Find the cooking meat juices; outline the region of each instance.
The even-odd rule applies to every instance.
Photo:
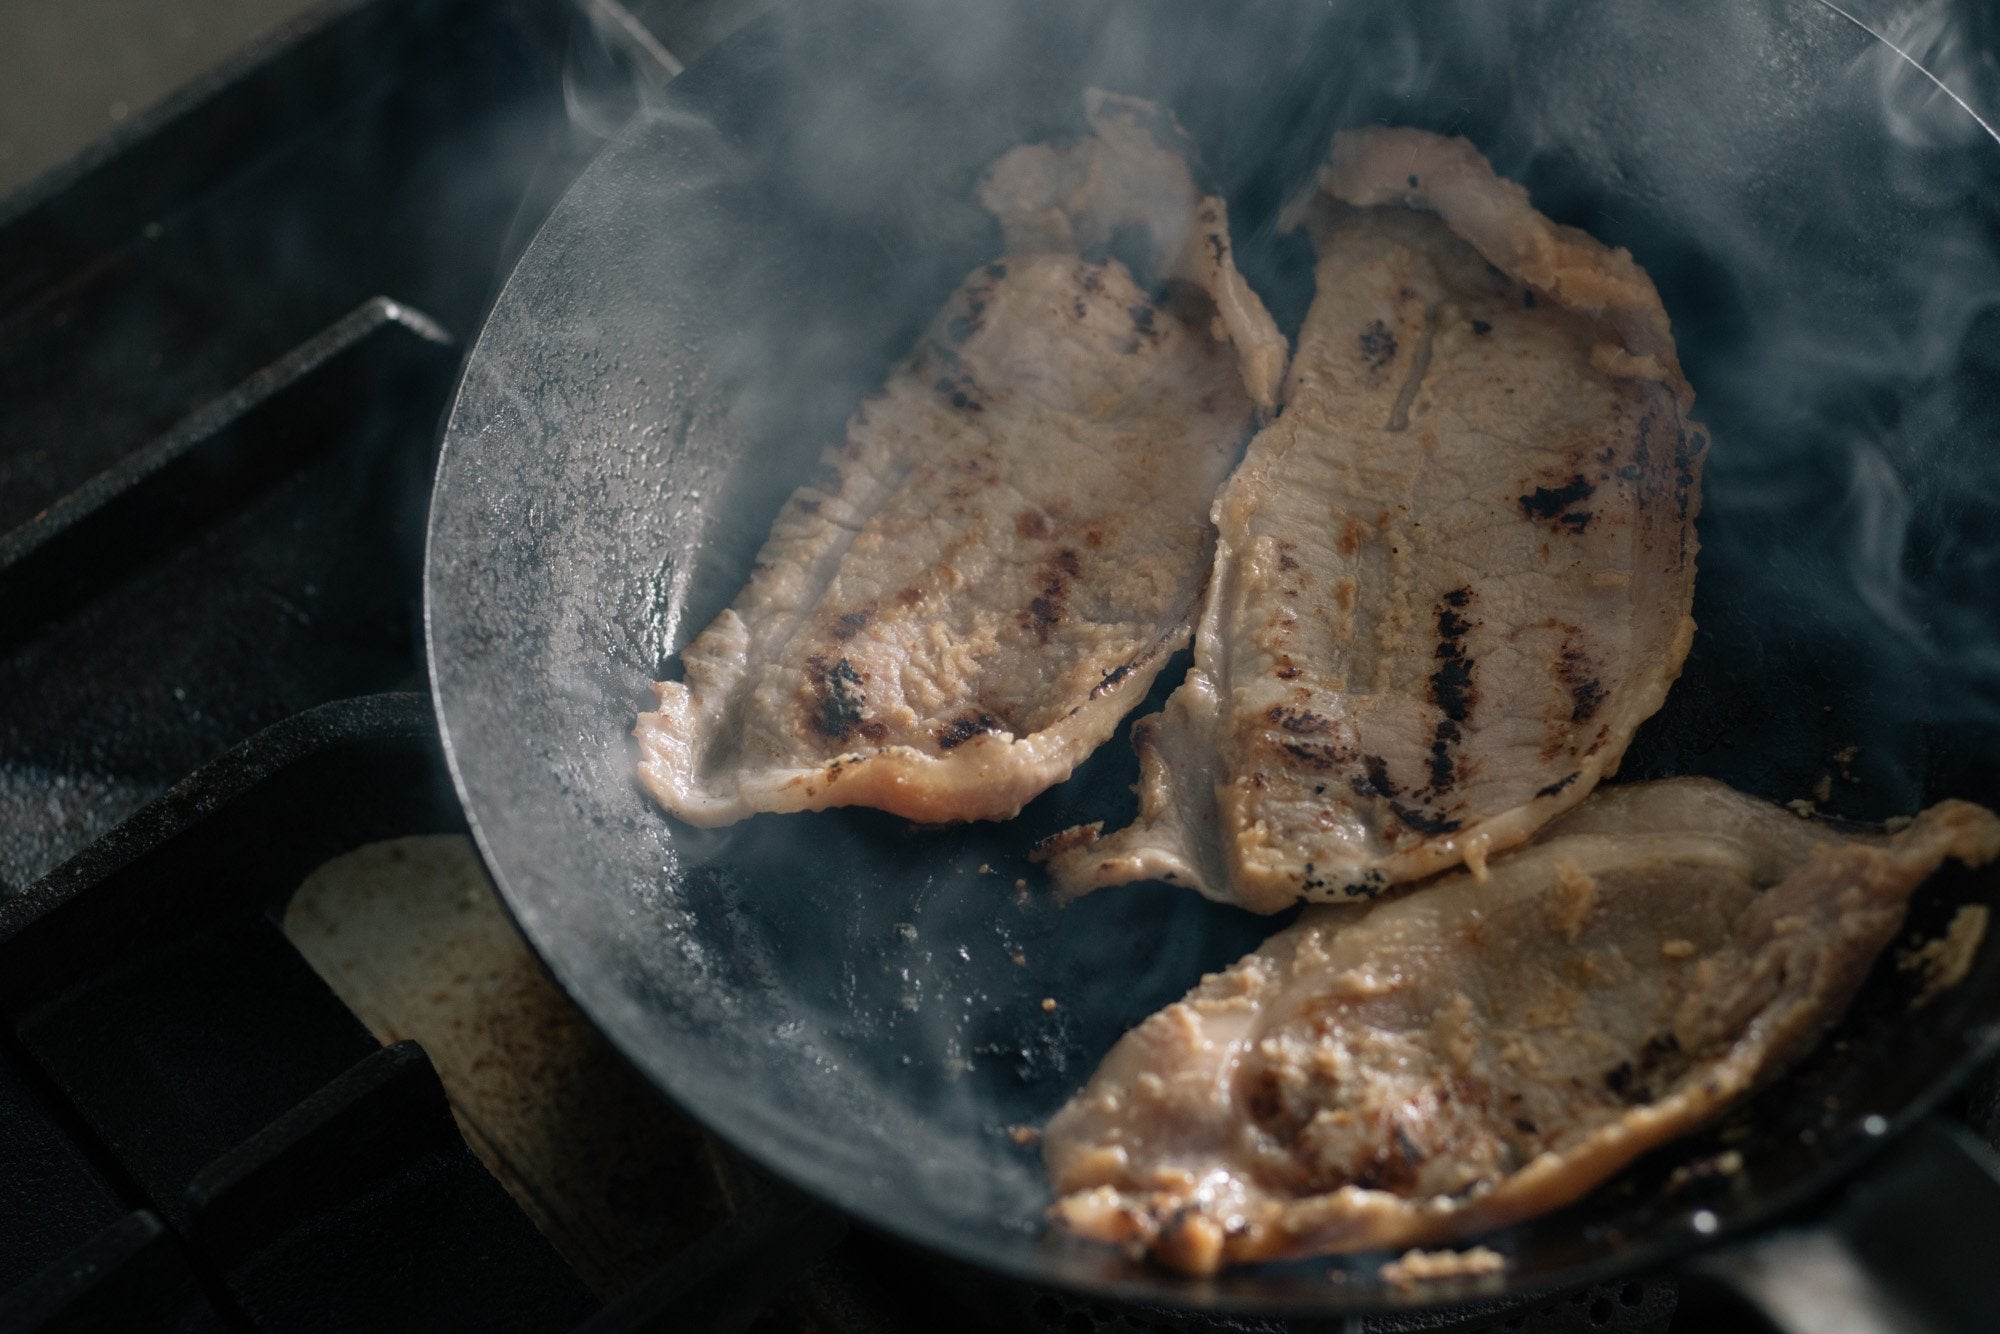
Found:
[[[682,652],[683,680],[657,684],[658,710],[638,717],[642,782],[669,811],[695,825],[727,824],[754,812],[871,805],[920,821],[1008,818],[1102,743],[1188,635],[1213,552],[1208,507],[1263,413],[1273,407],[1287,344],[1233,265],[1223,202],[1197,191],[1171,119],[1144,102],[1094,93],[1086,100],[1093,133],[1072,146],[1024,145],[991,167],[979,196],[1002,223],[1006,255],[971,274],[881,392],[853,413],[845,443],[827,454],[825,476],[789,498],[737,600]],[[1105,250],[1115,232],[1146,236],[1163,280],[1156,295]]]
[[[1043,1143],[1064,1225],[1193,1273],[1253,1260],[1426,1244],[1482,1232],[1574,1201],[1645,1150],[1692,1130],[1805,1052],[1837,1017],[1902,922],[1910,893],[1947,858],[1978,865],[2000,855],[2000,818],[1966,802],[1944,801],[1892,836],[1847,837],[1704,779],[1682,779],[1605,789],[1552,824],[1535,844],[1497,859],[1485,884],[1464,870],[1392,901],[1310,907],[1295,924],[1122,1038],[1085,1089],[1051,1121]]]
[[[1319,253],[1316,292],[1286,384],[1283,413],[1258,436],[1214,507],[1220,542],[1191,672],[1162,712],[1134,728],[1142,769],[1138,822],[1107,837],[1095,825],[1059,836],[1043,850],[1058,881],[1072,891],[1140,879],[1165,879],[1258,911],[1379,891],[1511,847],[1588,794],[1663,700],[1691,642],[1698,476],[1705,443],[1654,287],[1628,255],[1545,219],[1466,142],[1408,129],[1366,129],[1338,135],[1309,218]]]

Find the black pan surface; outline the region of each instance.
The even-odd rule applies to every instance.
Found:
[[[1403,1301],[1375,1276],[1381,1256],[1270,1266],[1191,1283],[1043,1233],[1040,1161],[1005,1132],[1053,1112],[1123,1030],[1280,926],[1153,885],[1107,891],[1062,910],[1023,857],[1033,840],[1082,817],[1124,818],[1134,766],[1122,736],[1014,823],[937,831],[863,811],[776,817],[700,832],[665,818],[636,788],[629,731],[648,682],[735,593],[780,503],[958,280],[999,242],[968,194],[981,168],[1012,143],[1077,130],[1084,83],[1160,97],[1193,131],[1209,179],[1228,192],[1244,267],[1290,329],[1311,300],[1309,248],[1272,225],[1340,125],[1381,120],[1467,134],[1552,215],[1631,248],[1659,283],[1712,431],[1695,642],[1682,682],[1630,752],[1622,778],[1705,773],[1777,801],[1807,796],[1826,774],[1835,816],[1882,819],[1946,794],[2000,801],[2000,230],[1995,143],[1968,113],[1894,51],[1819,0],[1598,0],[1594,3],[896,4],[873,0],[785,9],[700,60],[586,172],[521,261],[470,358],[436,482],[428,562],[428,631],[437,708],[465,808],[506,903],[557,979],[632,1062],[675,1101],[767,1167],[869,1223],[988,1268],[1078,1289],[1191,1307],[1345,1310]],[[1967,984],[1911,1017],[1908,978],[1885,964],[1832,1044],[1713,1134],[1658,1153],[1583,1204],[1488,1240],[1511,1260],[1504,1288],[1538,1287],[1653,1266],[1806,1199],[1924,1111],[1968,1062],[2000,1041],[2000,947],[1987,943]],[[1945,875],[1912,920],[1931,930],[1994,879]],[[1745,1154],[1740,1174],[1692,1174],[1727,1140]]]

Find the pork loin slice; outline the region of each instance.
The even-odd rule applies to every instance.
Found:
[[[859,407],[820,479],[790,497],[736,602],[683,651],[684,680],[656,684],[657,710],[638,718],[642,782],[672,813],[695,825],[727,824],[752,813],[868,804],[923,822],[1008,818],[1102,743],[1187,636],[1213,552],[1207,510],[1280,383],[1286,343],[1232,267],[1222,201],[1199,196],[1168,119],[1145,103],[1095,94],[1088,103],[1094,134],[1069,147],[1027,146],[1002,157],[981,187],[981,200],[1002,219],[1009,254],[971,274],[880,393]],[[1151,240],[1165,293],[1155,300],[1118,259],[1082,254],[1135,226]]]
[[[1048,1128],[1044,1144],[1062,1225],[1196,1273],[1243,1261],[1428,1244],[1492,1229],[1575,1201],[1645,1150],[1693,1130],[1804,1052],[1842,1012],[1876,956],[1899,930],[1910,893],[1948,857],[1975,865],[2000,854],[2000,819],[1969,803],[1945,801],[1893,836],[1846,837],[1706,780],[1683,779],[1604,789],[1526,848],[1497,859],[1486,884],[1461,871],[1420,892],[1372,905],[1315,906],[1259,949],[1126,1035]]]
[[[1466,143],[1412,130],[1364,130],[1339,135],[1310,219],[1319,251],[1316,292],[1286,384],[1283,414],[1257,437],[1215,506],[1219,546],[1191,674],[1163,711],[1134,729],[1142,764],[1139,821],[1108,838],[1095,826],[1058,835],[1045,850],[1055,877],[1069,891],[1157,877],[1266,913],[1303,899],[1331,901],[1435,873],[1521,842],[1612,772],[1637,726],[1658,708],[1690,645],[1699,467],[1706,446],[1657,296],[1630,256],[1544,219]]]

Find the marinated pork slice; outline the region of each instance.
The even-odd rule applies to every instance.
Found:
[[[1465,142],[1403,129],[1341,134],[1310,218],[1318,248],[1317,288],[1288,377],[1282,414],[1257,437],[1215,506],[1219,545],[1191,673],[1163,710],[1134,728],[1142,765],[1138,822],[1108,837],[1094,826],[1058,835],[1045,850],[1055,877],[1069,891],[1156,877],[1259,911],[1372,893],[1520,843],[1612,772],[1637,726],[1658,708],[1690,645],[1698,475],[1705,444],[1657,295],[1631,257],[1543,218]]]
[[[683,651],[684,680],[656,684],[658,707],[638,720],[642,782],[673,814],[699,826],[729,823],[752,813],[869,804],[922,822],[1010,817],[1104,741],[1188,634],[1213,551],[1207,510],[1280,381],[1285,342],[1232,268],[1221,201],[1201,198],[1164,117],[1142,102],[1092,95],[1093,136],[1065,149],[1029,145],[1000,159],[981,188],[981,200],[1001,217],[1009,253],[971,275],[882,391],[857,409],[822,478],[787,501],[737,601]],[[1118,259],[1082,255],[1134,226],[1151,239],[1164,290],[1151,296]]]
[[[1876,956],[1899,930],[1911,892],[1948,857],[1976,865],[2000,855],[2000,820],[1977,806],[1947,800],[1892,836],[1846,837],[1706,780],[1681,779],[1606,789],[1552,825],[1535,844],[1497,859],[1485,884],[1463,870],[1420,892],[1370,905],[1323,905],[1122,1038],[1084,1090],[1049,1124],[1044,1145],[1063,1225],[1195,1273],[1237,1262],[1436,1243],[1504,1225],[1576,1200],[1645,1150],[1693,1130],[1803,1053],[1842,1012]]]

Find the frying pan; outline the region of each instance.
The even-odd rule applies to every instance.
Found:
[[[1036,838],[1081,818],[1124,818],[1135,767],[1121,737],[1012,823],[933,830],[863,810],[758,818],[718,831],[682,827],[640,794],[628,734],[647,684],[737,591],[780,503],[965,272],[997,251],[997,230],[968,198],[982,166],[1013,143],[1077,132],[1087,82],[1161,99],[1188,125],[1209,180],[1228,194],[1243,266],[1290,330],[1310,302],[1310,249],[1273,225],[1340,125],[1382,120],[1468,135],[1548,213],[1631,249],[1658,281],[1712,436],[1693,652],[1669,703],[1632,746],[1621,779],[1699,772],[1778,801],[1824,792],[1832,816],[1886,818],[1943,795],[2000,800],[2000,464],[2000,330],[1995,194],[2000,148],[1972,115],[1890,47],[1820,0],[1600,0],[1583,4],[864,3],[784,8],[702,57],[586,171],[522,258],[469,358],[437,477],[429,541],[426,612],[436,706],[461,799],[506,904],[561,986],[659,1090],[761,1165],[865,1223],[992,1271],[1093,1294],[1213,1310],[1341,1312],[1409,1301],[1376,1278],[1377,1257],[1266,1266],[1190,1282],[1045,1233],[1039,1157],[1006,1131],[1045,1119],[1122,1031],[1282,925],[1156,886],[1130,886],[1058,908],[1022,854]],[[1989,938],[1964,984],[1912,1015],[1910,978],[1885,962],[1832,1042],[1712,1134],[1658,1152],[1580,1205],[1489,1238],[1511,1267],[1481,1293],[1524,1291],[1642,1271],[1743,1237],[1851,1175],[1890,1140],[1935,1147],[1936,1132],[1906,1138],[1965,1070],[2000,1044],[2000,948]],[[1960,902],[1995,898],[1994,877],[1948,872],[1923,896],[1912,929],[1935,929]],[[1741,1172],[1707,1171],[1725,1144],[1742,1152]]]

